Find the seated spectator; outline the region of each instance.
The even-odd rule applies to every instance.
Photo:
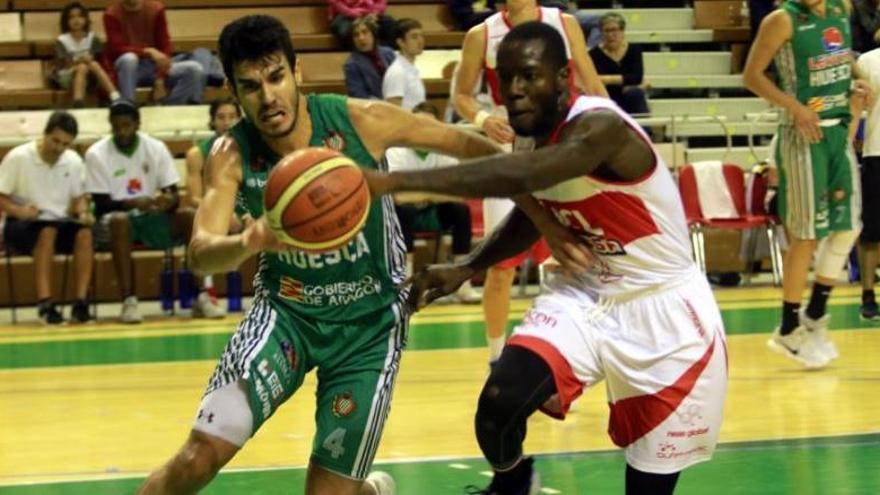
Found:
[[[494,0],[482,0],[478,1],[468,0],[447,0],[447,4],[454,21],[457,29],[461,31],[467,31],[471,28],[483,22],[497,11]]]
[[[209,127],[216,133],[210,138],[203,140],[188,150],[186,156],[187,174],[185,204],[189,207],[195,209],[199,207],[204,193],[204,164],[216,139],[233,126],[241,117],[241,110],[236,99],[231,97],[214,100],[209,107]],[[218,302],[213,290],[213,279],[210,275],[204,277],[202,283],[203,289],[199,295],[193,308],[193,316],[210,318],[221,317],[225,314]],[[230,228],[231,232],[239,232],[243,226],[239,216],[241,212],[236,206],[236,214]]]
[[[139,131],[140,117],[138,108],[128,100],[120,99],[112,104],[109,111],[112,135],[97,141],[86,151],[86,189],[93,196],[97,215],[96,236],[99,245],[106,243],[110,245],[123,303],[121,318],[124,323],[137,323],[141,321],[134,289],[134,276],[131,255],[133,243],[138,243],[152,249],[168,249],[189,240],[193,221],[192,210],[179,210],[178,175],[171,155],[165,143]]]
[[[852,45],[854,50],[860,53],[864,53],[880,46],[880,0],[853,0],[853,11],[851,17]]]
[[[382,83],[384,75],[396,56],[394,51],[387,47],[378,45],[375,38],[376,24],[368,18],[360,18],[353,23],[352,36],[354,49],[344,64],[345,84],[349,96],[366,99],[382,99]]]
[[[419,71],[415,64],[415,59],[423,52],[425,43],[421,23],[414,19],[405,18],[398,21],[395,41],[398,47],[398,54],[385,73],[382,85],[383,98],[389,102],[409,110],[426,100],[426,90]]]
[[[631,114],[645,114],[649,113],[646,94],[642,86],[644,75],[643,61],[641,49],[636,45],[632,45],[627,42],[625,36],[625,20],[621,15],[614,13],[608,13],[602,16],[600,23],[602,31],[602,42],[589,52],[601,80],[607,89],[610,98],[616,102],[622,109]]]
[[[408,274],[412,274],[413,270],[412,254],[416,230],[429,231],[451,232],[453,257],[457,261],[466,256],[470,250],[472,237],[470,212],[469,207],[458,198],[419,193],[395,195],[396,209],[408,254],[407,259]],[[391,148],[386,151],[386,157],[390,171],[398,171],[436,168],[458,164],[455,158],[431,152],[404,148]],[[413,112],[434,119],[439,119],[439,110],[429,102],[424,102],[414,107]],[[457,297],[460,302],[475,302],[480,300],[474,292],[470,282],[466,282],[458,292]]]
[[[81,323],[91,319],[86,299],[92,273],[93,249],[91,226],[93,221],[84,187],[84,165],[79,155],[69,148],[78,131],[77,122],[73,116],[63,111],[56,111],[50,116],[41,139],[17,146],[7,153],[0,165],[0,209],[7,214],[4,235],[8,246],[14,253],[33,255],[38,305],[38,316],[45,324],[61,324],[65,320],[53,301],[51,292],[53,256],[56,252],[73,253],[74,261],[76,299],[71,308],[70,321]]]
[[[91,81],[96,81],[112,102],[121,96],[101,64],[103,47],[103,43],[90,28],[90,20],[88,10],[79,2],[68,3],[62,11],[60,25],[62,34],[58,36],[55,45],[55,58],[51,79],[59,88],[72,91],[72,106],[76,108],[83,107],[87,85]]]
[[[152,87],[152,102],[177,105],[201,102],[207,79],[205,65],[197,60],[172,61],[171,56],[172,52],[164,6],[159,0],[114,0],[105,10],[103,18],[108,45],[107,49],[109,62],[113,64],[121,97],[134,102],[137,87]],[[210,52],[200,48],[201,53],[207,52],[210,61]]]
[[[355,21],[363,18],[369,20],[375,27],[373,33],[380,43],[390,47],[395,45],[393,40],[395,25],[394,19],[384,13],[387,6],[387,0],[329,0],[330,30],[345,49],[353,49],[352,39]]]

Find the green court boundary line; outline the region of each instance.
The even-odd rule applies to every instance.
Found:
[[[719,443],[715,452],[799,449],[812,448],[829,448],[880,444],[880,431],[877,432],[782,439],[770,439]],[[58,484],[87,483],[143,478],[150,472],[133,472],[131,473],[85,473],[69,480],[55,480],[50,482],[28,481],[4,483],[0,476],[0,487],[31,486],[46,486]],[[480,456],[428,456],[402,459],[387,459],[375,460],[374,466],[426,463],[438,463],[456,461],[479,461],[484,459]],[[589,456],[605,457],[624,456],[624,449],[598,449],[551,453],[543,453],[529,454],[537,459],[562,459]],[[281,471],[294,471],[307,469],[308,463],[299,465],[240,467],[223,469],[217,475]],[[38,476],[51,477],[60,475],[51,473],[42,473]]]

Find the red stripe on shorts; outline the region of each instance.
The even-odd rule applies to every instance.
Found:
[[[609,405],[610,409],[609,427],[608,432],[613,442],[620,447],[626,447],[651,431],[658,426],[675,411],[684,399],[689,395],[713,354],[715,342],[714,337],[712,342],[702,357],[687,370],[672,384],[654,394],[630,397]]]
[[[548,341],[537,337],[526,335],[514,335],[508,340],[507,345],[523,347],[533,352],[542,358],[549,366],[553,375],[558,397],[558,407],[553,399],[549,400],[547,404],[554,403],[554,408],[541,407],[542,412],[556,419],[564,419],[573,401],[583,393],[583,385],[574,374],[569,363],[556,347]]]

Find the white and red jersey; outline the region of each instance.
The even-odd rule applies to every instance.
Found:
[[[629,182],[610,182],[587,174],[574,178],[533,194],[560,222],[585,240],[597,258],[595,269],[588,274],[572,278],[566,277],[564,284],[604,297],[615,297],[648,289],[680,279],[694,270],[687,225],[677,186],[663,159],[652,147],[654,158],[653,168],[644,178]],[[610,100],[597,97],[580,96],[574,102],[563,126],[585,112],[600,109],[609,109],[618,113],[636,133],[650,144],[650,140],[638,124]]]
[[[484,65],[483,69],[485,78],[491,97],[496,105],[502,105],[499,76],[496,71],[497,63],[497,54],[500,43],[513,27],[509,21],[506,10],[492,15],[484,21],[485,27],[485,42]],[[538,7],[538,21],[554,27],[561,35],[565,44],[567,58],[569,62],[570,76],[570,87],[573,94],[579,91],[574,84],[575,72],[572,65],[570,45],[560,10],[555,8]]]

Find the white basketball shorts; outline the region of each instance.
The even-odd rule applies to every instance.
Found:
[[[507,344],[526,348],[541,356],[552,369],[559,398],[553,410],[541,409],[552,417],[563,419],[571,404],[585,389],[605,380],[610,413],[608,433],[615,444],[625,449],[628,464],[641,471],[660,474],[673,473],[711,458],[718,438],[727,386],[727,366],[726,343],[720,312],[705,277],[695,270],[674,283],[627,298],[599,299],[573,287],[560,287],[537,299]]]

